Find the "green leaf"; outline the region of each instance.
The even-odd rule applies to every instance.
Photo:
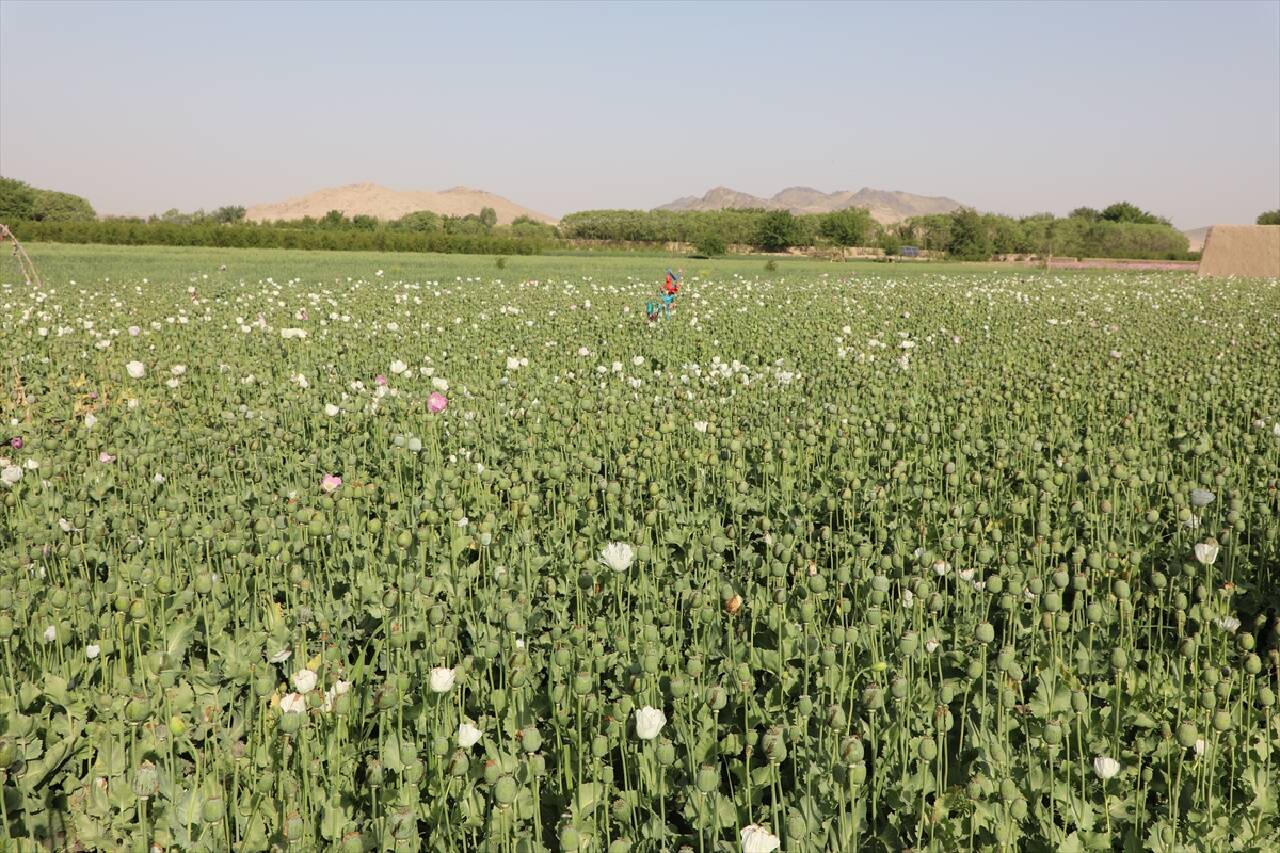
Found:
[[[602,783],[588,782],[578,786],[573,796],[572,805],[575,815],[580,818],[593,811],[599,802],[604,798],[607,789]]]
[[[67,694],[68,683],[66,679],[60,676],[51,673],[45,675],[43,690],[45,697],[60,706],[65,708],[70,703]]]

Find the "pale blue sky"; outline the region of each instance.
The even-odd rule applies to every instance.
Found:
[[[765,196],[793,184],[831,190],[870,187],[950,196],[984,210],[1024,213],[1125,199],[1168,216],[1181,227],[1252,220],[1260,210],[1280,207],[1280,2],[905,4],[785,3],[621,4],[121,3],[0,0],[0,173],[39,185],[85,194],[101,212],[137,213],[273,201],[326,186],[368,180],[401,189],[483,188],[554,215],[592,207],[650,207],[721,184]]]

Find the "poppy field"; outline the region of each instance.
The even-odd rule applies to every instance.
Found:
[[[33,246],[41,286],[0,264],[0,783],[0,850],[519,851],[1275,850],[1280,844],[1280,714],[1276,710],[1280,560],[1280,282],[1200,279],[1188,274],[805,263],[689,260],[672,317],[646,322],[664,259],[431,256]]]

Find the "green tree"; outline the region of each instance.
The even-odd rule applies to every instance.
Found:
[[[1280,209],[1262,213],[1257,217],[1256,224],[1261,225],[1280,225]]]
[[[377,218],[371,215],[363,214],[357,214],[352,217],[351,224],[354,228],[365,230],[372,230],[377,228],[379,224]]]
[[[1169,225],[1168,221],[1151,213],[1147,212],[1128,202],[1119,202],[1108,206],[1102,210],[1100,216],[1102,220],[1114,222],[1124,222],[1140,224],[1162,224]]]
[[[898,255],[902,245],[902,241],[898,234],[896,229],[890,228],[883,228],[878,239],[878,244],[884,253],[886,257],[892,257]]]
[[[497,215],[495,210],[491,207],[483,207],[479,215],[480,222],[486,230],[492,228],[497,222]]]
[[[447,234],[465,236],[476,236],[483,235],[486,230],[479,217],[474,214],[470,214],[462,217],[444,217],[444,229]]]
[[[782,251],[798,243],[800,231],[799,225],[795,217],[787,210],[768,211],[761,219],[756,234],[755,242],[767,251],[775,252]]]
[[[0,177],[0,221],[9,223],[21,220],[30,220],[34,218],[35,193],[33,189],[24,182],[14,179]]]
[[[320,219],[320,225],[324,227],[340,227],[348,222],[344,214],[341,210],[330,210]]]
[[[981,215],[974,210],[966,208],[950,213],[952,222],[947,250],[952,257],[962,260],[988,260],[992,253],[992,242],[986,223]]]
[[[394,223],[394,227],[417,231],[437,231],[442,229],[441,217],[433,211],[425,210],[406,214]]]
[[[718,233],[709,231],[700,237],[696,244],[699,253],[709,256],[717,256],[725,254],[727,246],[723,237]]]
[[[193,222],[193,218],[192,214],[184,213],[176,208],[171,208],[158,215],[156,218],[159,222],[177,225],[188,225]]]
[[[217,209],[210,215],[217,223],[228,224],[240,222],[244,220],[246,209],[242,206],[225,206]]]
[[[547,239],[554,239],[557,235],[556,228],[551,225],[534,220],[523,214],[514,220],[510,228],[513,235],[519,237]]]
[[[1068,218],[1075,219],[1080,219],[1091,222],[1095,222],[1102,218],[1102,212],[1096,209],[1089,207],[1079,207],[1074,209],[1068,214]]]
[[[859,246],[864,244],[869,236],[874,231],[875,223],[868,211],[860,208],[847,208],[821,216],[818,233],[838,246]]]

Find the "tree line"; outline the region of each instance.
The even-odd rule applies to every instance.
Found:
[[[315,250],[410,252],[516,255],[538,254],[546,247],[545,241],[524,237],[483,234],[466,235],[380,227],[375,229],[278,227],[274,225],[193,223],[184,224],[113,219],[100,221],[18,221],[10,225],[19,240],[36,242],[87,243],[105,244],[275,248]]]
[[[486,206],[477,214],[453,216],[418,210],[391,221],[333,210],[320,217],[253,223],[245,221],[245,207],[236,205],[184,213],[174,208],[148,217],[109,217],[99,222],[90,203],[80,196],[32,187],[21,181],[0,177],[0,221],[10,224],[21,239],[106,243],[529,254],[565,240],[596,240],[637,244],[691,243],[702,255],[720,255],[739,244],[776,252],[796,246],[879,247],[892,256],[908,245],[970,261],[1011,254],[1159,259],[1188,258],[1188,241],[1167,219],[1123,201],[1102,208],[1078,207],[1062,218],[1046,213],[1012,217],[966,209],[914,217],[889,226],[877,223],[865,209],[851,208],[823,214],[795,215],[786,210],[730,209],[711,211],[634,210],[593,210],[567,214],[557,228],[522,216],[509,225],[498,225],[495,209]],[[1280,224],[1280,210],[1260,214],[1257,224]]]
[[[831,213],[796,215],[784,210],[750,209],[727,209],[711,211],[631,210],[596,210],[568,214],[560,222],[560,235],[567,239],[581,239],[663,243],[672,242],[693,244],[706,255],[722,254],[730,244],[758,245],[768,251],[781,251],[791,246],[812,245],[822,242],[843,246],[865,246],[876,234],[877,225],[866,209],[850,208]]]
[[[560,223],[561,235],[567,238],[608,240],[691,243],[707,254],[721,254],[727,244],[749,244],[774,252],[794,246],[877,246],[889,254],[897,254],[905,244],[967,260],[983,260],[1008,254],[1175,259],[1188,257],[1188,240],[1166,220],[1124,201],[1101,209],[1079,208],[1063,219],[1047,213],[1016,218],[966,209],[914,217],[893,225],[880,225],[864,210],[854,208],[823,214],[794,215],[784,210],[743,209],[714,211],[624,210],[586,211],[567,215]]]

